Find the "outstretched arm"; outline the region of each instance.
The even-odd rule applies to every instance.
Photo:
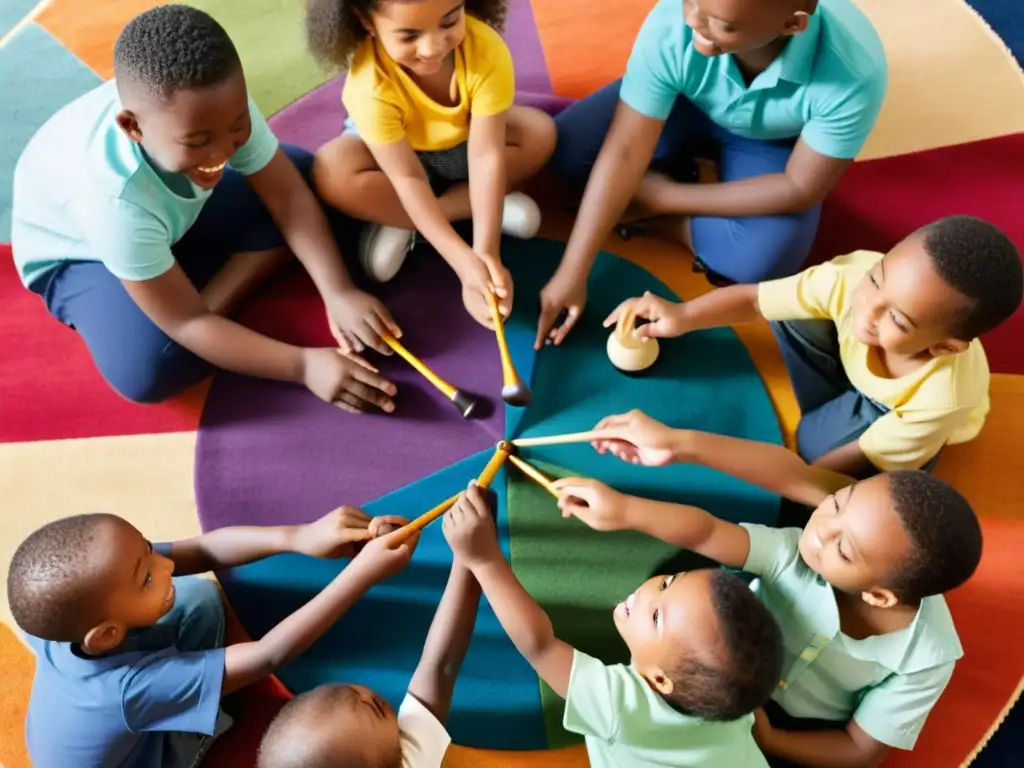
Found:
[[[455,558],[446,587],[427,636],[424,649],[407,691],[418,700],[444,725],[450,712],[451,704],[456,679],[469,646],[478,609],[481,589],[473,574],[460,559]]]

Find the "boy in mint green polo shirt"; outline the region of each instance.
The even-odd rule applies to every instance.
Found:
[[[635,39],[624,77],[557,114],[558,144],[549,164],[558,176],[583,192],[578,217],[559,268],[542,291],[537,346],[549,338],[558,345],[579,317],[586,302],[586,278],[602,242],[618,222],[637,222],[693,251],[695,268],[705,268],[712,283],[751,283],[795,274],[805,261],[817,232],[821,203],[862,148],[877,120],[887,88],[887,64],[883,46],[869,19],[849,0],[658,0]],[[712,184],[696,184],[694,157],[716,159],[718,181]],[[561,310],[567,310],[565,322],[553,329]]]
[[[785,656],[783,671],[770,701],[758,716],[754,734],[773,766],[875,766],[890,748],[912,749],[928,715],[945,688],[963,652],[943,594],[963,584],[975,572],[981,556],[981,526],[966,499],[948,484],[919,470],[884,473],[860,482],[834,472],[811,467],[784,447],[706,433],[672,429],[637,411],[604,419],[597,427],[606,434],[594,446],[632,463],[658,467],[677,462],[697,463],[724,472],[816,509],[804,530],[730,524],[699,509],[625,496],[596,481],[572,478],[557,481],[562,510],[598,530],[635,529],[757,576],[756,590],[782,627]]]
[[[753,738],[754,710],[768,699],[778,680],[783,656],[778,624],[738,576],[716,568],[652,577],[613,609],[613,620],[631,655],[631,664],[609,666],[556,638],[549,617],[524,589],[500,551],[495,525],[483,491],[473,484],[444,518],[444,533],[455,554],[472,572],[513,643],[544,681],[566,701],[563,724],[567,730],[584,736],[592,768],[699,767],[768,768]]]

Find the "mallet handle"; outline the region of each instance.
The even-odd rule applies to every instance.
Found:
[[[513,445],[522,448],[588,442],[601,439],[611,439],[607,432],[598,430],[530,438],[524,438],[512,440]]]
[[[391,548],[396,548],[404,543],[413,535],[446,513],[456,502],[461,494],[461,492],[452,496],[409,523],[394,534]],[[493,481],[504,462],[510,456],[507,452],[499,448],[495,452],[477,478],[477,484],[486,489]]]
[[[449,399],[453,398],[456,392],[454,387],[442,379],[406,348],[399,341],[389,334],[385,333],[382,338],[397,354],[403,358]]]
[[[494,293],[487,291],[487,299],[495,329],[502,369],[504,386],[520,383],[520,380],[512,362],[506,339],[503,322],[497,298]]]
[[[541,486],[556,498],[560,498],[560,493],[553,487],[552,480],[528,463],[518,457],[513,455],[509,455],[508,460],[521,471]]]

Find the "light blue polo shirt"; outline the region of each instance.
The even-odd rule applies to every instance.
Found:
[[[121,106],[113,79],[76,99],[53,115],[32,138],[21,155],[14,173],[11,239],[16,267],[26,286],[67,260],[100,261],[120,280],[150,280],[164,273],[175,264],[171,248],[193,225],[213,190],[201,189],[181,174],[158,173],[140,149],[115,123]],[[250,99],[251,137],[230,159],[230,166],[243,175],[252,175],[265,167],[275,155],[279,144],[254,102]]]
[[[870,21],[848,0],[820,0],[805,31],[792,37],[779,57],[748,86],[732,55],[706,57],[694,48],[692,31],[684,21],[682,0],[660,0],[648,15],[635,42],[621,86],[620,98],[635,110],[653,119],[666,120],[678,95],[686,96],[716,124],[738,136],[760,140],[802,139],[819,154],[840,159],[855,159],[875,125],[887,88],[887,62],[882,44]]]
[[[784,672],[772,698],[794,717],[832,720],[845,724],[851,717],[868,735],[887,746],[911,750],[929,714],[951,678],[955,663],[964,653],[944,597],[933,596],[923,599],[913,622],[902,630],[860,639],[849,638],[841,631],[838,607],[832,587],[803,561],[799,553],[800,529],[778,529],[752,524],[741,524],[750,535],[750,550],[743,570],[759,578],[752,587],[778,621],[784,639]]]

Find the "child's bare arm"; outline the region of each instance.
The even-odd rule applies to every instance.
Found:
[[[478,609],[481,589],[473,574],[457,557],[453,563],[447,584],[429,630],[422,654],[407,691],[418,700],[444,725],[449,716],[456,678],[469,646]]]
[[[560,493],[559,504],[565,517],[574,516],[598,531],[635,530],[682,548],[696,552],[729,567],[742,568],[746,563],[750,548],[749,534],[741,526],[719,519],[698,507],[655,501],[622,494],[597,480],[581,478],[563,478],[553,484]]]
[[[490,116],[474,116],[471,122],[468,143],[469,183],[470,200],[473,212],[473,250],[479,254],[499,258],[504,199],[507,188],[507,178],[505,160],[506,128],[506,112]]]
[[[620,314],[628,310],[637,318],[649,321],[638,328],[638,337],[670,338],[694,331],[751,322],[761,318],[757,297],[758,284],[729,286],[711,291],[691,301],[676,303],[647,292],[643,296],[625,300],[603,321],[606,327],[618,321]]]
[[[758,723],[754,728],[758,743],[764,752],[810,768],[874,768],[879,765],[889,751],[889,747],[868,735],[851,719],[845,729],[811,732],[797,732],[773,729],[767,723],[767,717],[762,713],[757,713]]]
[[[567,695],[573,660],[574,648],[556,637],[549,617],[527,592],[515,576],[500,550],[495,524],[481,489],[473,485],[444,517],[444,533],[456,557],[463,560],[476,578],[503,628],[516,647],[543,680],[561,697]]]
[[[361,510],[350,506],[343,506],[308,524],[288,526],[247,526],[227,527],[174,543],[169,556],[175,562],[175,575],[188,575],[239,566],[282,553],[291,552],[317,557],[355,556],[362,543],[373,538],[370,516]],[[400,518],[387,518],[388,521],[399,522]]]
[[[306,650],[315,642],[375,583],[400,571],[407,565],[418,539],[391,548],[400,532],[396,531],[368,543],[356,558],[326,587],[312,599],[278,624],[259,640],[228,646],[225,653],[225,670],[221,695],[227,695],[271,674]]]

